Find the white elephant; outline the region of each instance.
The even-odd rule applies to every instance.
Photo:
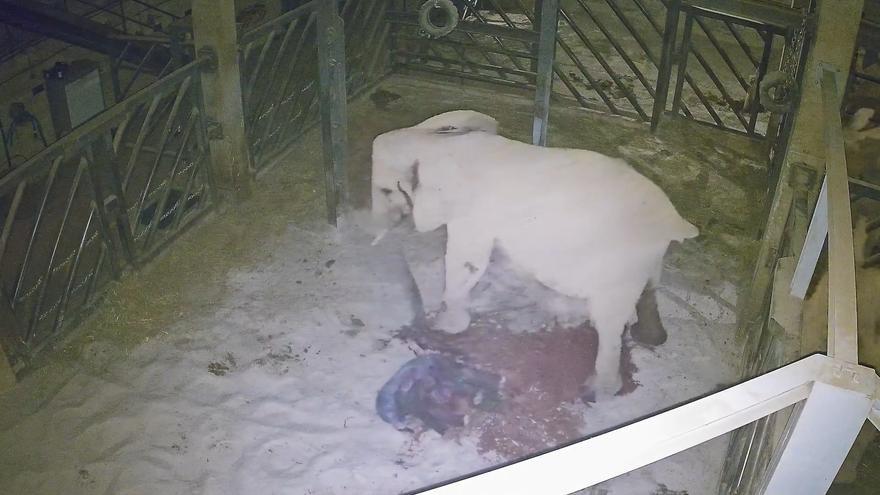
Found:
[[[491,117],[466,110],[438,115],[419,125],[382,134],[373,143],[373,214],[390,226],[411,214],[418,232],[429,232],[445,224],[447,231],[445,270],[444,309],[435,322],[435,328],[454,332],[466,329],[470,322],[468,294],[484,273],[494,246],[502,249],[517,267],[552,289],[567,296],[585,299],[592,323],[600,336],[595,381],[591,386],[597,397],[607,397],[619,391],[621,380],[619,369],[622,333],[635,314],[640,294],[659,280],[663,258],[670,243],[698,236],[698,229],[682,218],[659,187],[624,162],[592,151],[538,147],[496,135],[497,124]]]

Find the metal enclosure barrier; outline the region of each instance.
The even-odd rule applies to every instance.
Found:
[[[0,346],[16,372],[64,327],[80,319],[99,298],[109,282],[153,256],[216,202],[208,140],[222,138],[222,130],[207,118],[201,91],[201,70],[215,71],[210,53],[172,72],[173,64],[192,57],[191,46],[178,44],[179,56],[169,60],[155,76],[158,80],[142,88],[144,67],[138,66],[127,83],[116,88],[120,101],[0,179]],[[255,159],[252,174],[262,171],[312,125],[332,119],[326,154],[335,156],[328,177],[328,209],[335,222],[336,190],[341,190],[345,142],[338,139],[344,135],[345,98],[358,95],[387,73],[388,29],[385,0],[346,0],[338,14],[345,24],[335,32],[322,32],[320,13],[325,4],[318,0],[271,20],[241,37],[242,100],[247,141]],[[319,57],[318,41],[332,39],[340,44]],[[328,88],[338,79],[341,85],[321,99],[319,88]],[[324,60],[329,64],[326,83],[318,74]],[[168,50],[164,40],[153,40],[153,46]],[[119,70],[125,60],[121,54],[114,63]],[[142,66],[150,59],[152,50],[147,50]],[[329,112],[322,120],[320,110]]]
[[[253,156],[254,171],[262,171],[295,140],[320,120],[319,105],[318,8],[320,1],[313,1],[266,23],[244,34],[240,39],[241,53],[242,85],[246,132]],[[383,0],[346,0],[339,11],[344,23],[343,39],[345,40],[346,86],[349,99],[356,96],[388,72],[384,59],[387,52],[388,25],[385,21],[387,2]]]
[[[80,317],[97,300],[110,281],[117,279],[127,268],[141,265],[213,205],[211,166],[206,150],[206,138],[199,82],[199,63],[191,63],[100,114],[0,180],[0,312],[3,316],[0,338],[14,369],[19,368],[65,324]]]
[[[770,112],[758,99],[758,89],[766,74],[793,59],[795,69],[800,51],[798,30],[805,27],[803,11],[782,8],[776,15],[746,16],[722,13],[713,2],[673,0],[563,0],[559,2],[556,58],[553,67],[556,97],[568,98],[581,107],[629,117],[656,125],[664,115],[674,115],[758,138],[769,135],[775,140],[777,128],[771,124]],[[538,35],[545,1],[487,0],[478,3],[449,36],[429,40],[419,35],[417,16],[413,9],[421,2],[396,0],[388,18],[392,25],[392,60],[394,67],[528,89],[537,85]]]
[[[255,169],[260,170],[266,166],[294,140],[307,130],[309,125],[318,122],[318,110],[317,21],[315,2],[289,12],[243,35],[240,40],[243,102],[245,113],[245,131],[251,150]]]
[[[411,34],[412,21],[405,9],[387,12],[384,0],[346,1],[338,12],[345,21],[343,32],[331,32],[340,25],[316,0],[243,35],[240,42],[245,129],[257,172],[263,170],[312,124],[323,122],[328,192],[340,178],[340,114],[339,102],[341,82],[349,98],[386,73],[386,48],[398,66],[514,86],[537,87],[538,113],[546,120],[551,80],[538,80],[550,70],[580,105],[633,116],[647,122],[667,110],[654,97],[673,90],[672,113],[699,120],[698,113],[683,96],[686,90],[703,91],[703,83],[690,73],[690,56],[702,67],[693,39],[701,31],[743,91],[755,89],[746,76],[713,29],[726,29],[760,79],[774,44],[767,36],[780,35],[765,25],[746,25],[743,18],[718,18],[710,0],[683,4],[683,40],[676,51],[677,11],[667,16],[666,29],[659,29],[657,10],[645,7],[647,0],[632,0],[635,11],[619,10],[621,2],[606,0],[610,12],[632,36],[632,47],[611,36],[595,5],[578,0],[558,8],[559,20],[570,32],[556,35],[555,48],[568,56],[580,75],[561,62],[543,67],[553,56],[539,34],[556,25],[544,9],[535,12],[523,7],[519,19],[499,9],[497,19],[479,11],[463,22],[455,37],[429,43]],[[107,110],[0,180],[0,343],[18,367],[64,325],[82,316],[110,282],[150,258],[215,204],[205,108],[201,96],[200,71],[209,59],[186,65]],[[755,429],[739,431],[754,440],[742,456],[737,483],[722,486],[723,493],[825,493],[865,417],[880,426],[880,381],[874,371],[856,364],[852,233],[839,111],[839,84],[832,70],[821,73],[827,123],[827,218],[832,288],[829,300],[829,356],[811,356],[706,397],[599,436],[426,492],[440,494],[566,494],[611,478],[747,425]],[[696,96],[707,112],[708,124],[760,136],[760,114],[744,104],[731,116],[714,120],[720,105],[736,110],[734,93],[718,87],[720,101]],[[651,53],[642,35],[653,31],[666,37],[663,54]],[[599,32],[620,57],[616,59],[592,50]],[[589,52],[611,81],[602,84],[582,58]],[[739,39],[751,28],[763,42],[761,55]],[[645,105],[620,68],[626,67],[651,98]],[[784,419],[786,431],[777,442],[767,432],[778,419]],[[574,9],[582,9],[597,29],[581,29]],[[629,54],[635,45],[657,73],[650,72]],[[672,58],[676,53],[679,61],[677,83],[672,87]],[[575,40],[587,50],[581,54],[571,48]],[[814,216],[819,223],[825,211],[821,204]],[[781,23],[798,18],[783,11]],[[812,270],[805,256],[799,270]],[[536,141],[547,138],[536,125]],[[576,87],[577,76],[588,82]],[[654,27],[633,27],[638,21]],[[498,0],[485,0],[498,9]]]
[[[764,469],[738,478],[749,483],[732,486],[726,478],[719,489],[720,493],[822,494],[827,491],[866,418],[880,429],[880,379],[874,370],[857,364],[854,261],[850,206],[839,106],[840,96],[837,71],[826,68],[817,76],[822,86],[826,126],[827,202],[815,210],[814,219],[819,226],[823,217],[827,218],[829,251],[829,296],[828,355],[812,355],[719,392],[595,437],[467,478],[420,492],[433,495],[467,495],[497,493],[508,495],[566,495],[647,465],[721,435],[784,411],[790,420],[779,440],[766,446],[771,455]],[[806,256],[798,268],[811,274],[814,266]],[[812,237],[824,242],[824,234]]]

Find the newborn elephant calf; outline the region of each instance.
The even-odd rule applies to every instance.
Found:
[[[466,329],[470,322],[468,294],[486,270],[493,247],[501,247],[516,266],[556,292],[586,300],[590,318],[599,335],[595,382],[591,385],[598,398],[616,394],[621,384],[619,369],[622,332],[634,318],[641,294],[659,281],[664,255],[670,243],[698,236],[697,229],[682,218],[661,189],[622,161],[590,151],[539,147],[497,136],[495,119],[469,110],[440,114],[416,126],[378,135],[373,144],[373,215],[389,227],[411,214],[417,230],[425,233],[446,224],[447,236],[444,308],[434,325],[439,329],[454,332]]]

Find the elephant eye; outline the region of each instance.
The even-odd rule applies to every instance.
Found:
[[[391,194],[393,192],[391,189],[387,188],[382,188],[380,189],[381,193],[382,193],[387,196]]]

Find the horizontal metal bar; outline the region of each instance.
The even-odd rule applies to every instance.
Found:
[[[863,73],[859,72],[854,72],[854,76],[859,79],[865,80],[871,82],[878,84],[880,84],[880,77],[878,77]]]
[[[760,31],[767,31],[777,35],[783,36],[787,33],[785,26],[782,26],[754,21],[698,7],[692,5],[688,5],[683,8],[689,11],[700,17],[714,19],[739,25]],[[796,24],[800,26],[800,21]]]
[[[816,354],[727,389],[601,435],[518,462],[422,492],[426,495],[464,495],[502,493],[506,495],[566,495],[639,468],[734,430],[805,399],[809,396],[814,382],[835,382],[836,367],[843,366],[855,376],[851,382],[842,383],[839,378],[834,385],[871,395],[878,379],[870,368],[848,365],[827,356]]]
[[[784,27],[795,27],[800,25],[803,19],[803,15],[801,11],[782,6],[778,4],[755,0],[687,0],[685,4],[731,16],[744,20],[751,20],[763,24]]]
[[[185,78],[195,75],[203,62],[195,61],[184,66],[136,93],[130,97],[117,103],[104,112],[100,113],[65,136],[41,151],[22,165],[0,178],[0,196],[4,195],[17,186],[18,182],[42,173],[51,165],[52,157],[59,155],[69,156],[82,149],[100,137],[102,133],[99,129],[107,129],[125,118],[127,112],[135,109],[155,96],[171,94]]]
[[[850,188],[851,197],[864,197],[879,201],[880,201],[880,186],[858,179],[850,177],[848,180]]]
[[[686,118],[680,115],[676,115],[668,112],[664,114],[664,118],[679,119],[681,120],[716,129],[721,129],[727,132],[751,139],[756,142],[762,142],[766,137],[759,134],[750,134],[743,130],[724,126],[723,123],[719,124],[696,118]]]
[[[456,30],[472,34],[476,34],[492,36],[531,43],[537,43],[539,38],[539,34],[531,30],[519,29],[515,29],[489,24],[485,24],[466,21],[460,21],[457,26]],[[414,26],[419,26],[417,14],[395,11],[389,11],[386,15],[388,20],[393,23],[398,24]]]

